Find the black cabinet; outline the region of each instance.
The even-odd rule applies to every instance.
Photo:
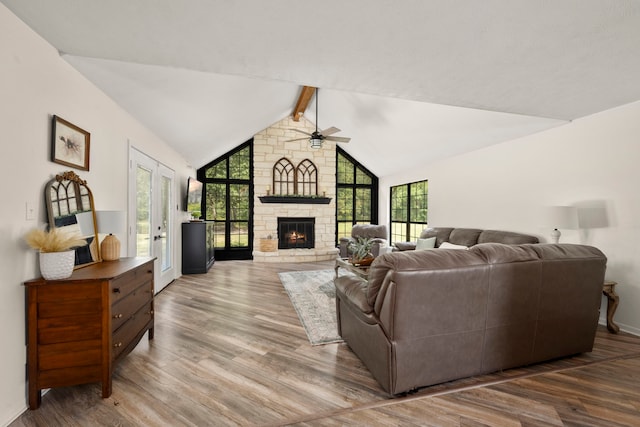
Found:
[[[213,264],[215,260],[214,255],[214,222],[195,221],[182,223],[182,274],[197,274],[206,273]]]

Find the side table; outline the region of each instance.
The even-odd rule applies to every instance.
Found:
[[[608,301],[607,306],[607,329],[612,333],[619,333],[619,326],[613,322],[613,317],[619,303],[619,297],[615,291],[615,287],[618,282],[612,281],[605,281],[603,285],[603,294],[607,297]]]

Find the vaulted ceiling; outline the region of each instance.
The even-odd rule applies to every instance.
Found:
[[[319,87],[319,127],[335,126],[352,139],[344,148],[379,176],[548,129],[585,116],[640,99],[640,2],[633,0],[557,0],[553,1],[501,0],[405,0],[398,2],[387,0],[271,0],[191,0],[183,3],[173,0],[0,0],[30,27],[60,51],[62,57],[198,168],[293,112],[303,85]],[[304,118],[315,121],[313,101]]]

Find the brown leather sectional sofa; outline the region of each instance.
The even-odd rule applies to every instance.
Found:
[[[434,227],[432,228],[427,228],[421,232],[419,239],[426,239],[432,237],[436,237],[435,246],[437,248],[444,242],[448,242],[454,244],[469,247],[481,243],[496,243],[513,244],[538,243],[539,239],[535,236],[513,232],[497,230],[486,230],[471,228]],[[397,250],[412,250],[416,248],[416,242],[396,242],[394,245]]]
[[[592,350],[598,319],[607,257],[594,247],[568,244],[517,244],[483,243],[466,250],[446,249],[399,251],[378,256],[369,270],[368,281],[354,276],[341,276],[335,280],[339,334],[365,364],[385,391],[393,395],[438,383],[576,354]]]

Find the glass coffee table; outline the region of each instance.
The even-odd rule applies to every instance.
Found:
[[[335,277],[337,278],[339,274],[339,268],[342,268],[368,281],[368,276],[369,266],[356,266],[350,263],[348,259],[344,258],[337,258],[335,266]]]

